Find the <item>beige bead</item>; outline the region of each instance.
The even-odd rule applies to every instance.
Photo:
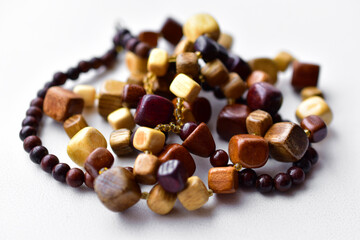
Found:
[[[120,157],[127,154],[131,153],[133,150],[133,149],[130,145],[132,144],[130,143],[131,137],[131,131],[128,129],[120,129],[113,131],[110,135],[110,145],[113,151],[116,155]]]
[[[123,89],[126,84],[127,83],[119,81],[113,80],[106,80],[102,85],[100,91],[99,97],[98,110],[101,116],[105,118],[112,112],[122,107],[122,95]]]
[[[142,86],[143,86],[143,82],[146,75],[147,74],[143,73],[137,72],[139,73],[131,73],[129,77],[127,79],[127,83],[130,84],[136,84]]]
[[[279,71],[285,71],[293,60],[294,60],[293,56],[286,52],[282,51],[283,52],[278,53],[274,59],[273,59],[277,66]]]
[[[157,76],[163,76],[167,73],[168,65],[169,65],[168,58],[168,54],[165,50],[157,48],[155,48],[151,50],[148,61],[147,66],[148,71],[151,72]]]
[[[92,151],[99,147],[107,148],[107,144],[106,140],[102,134],[96,129],[92,127],[86,127],[82,129],[77,133],[73,136],[67,146],[67,152],[70,158],[79,166],[83,167],[87,157]]]
[[[157,156],[150,154],[145,154],[143,153],[138,155],[135,161],[133,169],[133,173],[137,182],[141,184],[152,185],[156,183],[157,181],[157,171],[160,164],[160,162]]]
[[[249,134],[253,134],[259,136],[264,136],[266,132],[271,126],[273,123],[271,115],[265,111],[260,110],[256,110],[256,111],[251,112],[246,119],[246,127]]]
[[[229,74],[227,69],[224,65],[219,59],[216,59],[212,61],[207,63],[206,64],[206,65],[201,68],[201,73],[205,78],[208,84],[213,87],[222,85],[227,83],[228,81]]]
[[[233,72],[231,73],[229,73],[228,77],[229,81],[224,85],[221,88],[226,98],[235,99],[240,98],[246,90],[247,89],[247,85],[241,78],[237,73]]]
[[[85,107],[90,107],[94,106],[95,97],[96,95],[96,91],[94,87],[89,85],[78,85],[74,87],[73,92],[74,92],[79,95],[84,99]]]
[[[199,75],[200,69],[200,67],[198,63],[198,56],[195,54],[197,53],[188,52],[186,53],[182,53],[176,56],[176,70],[177,74],[183,73],[184,74],[192,78],[193,79],[197,79]]]
[[[204,34],[208,35],[208,36],[216,41],[219,37],[220,33],[220,29],[218,24],[217,22],[211,15],[207,14],[196,14],[189,18],[183,26],[183,32],[184,34],[190,41],[195,42],[198,37]]]
[[[256,83],[261,82],[266,82],[272,84],[273,84],[272,80],[271,80],[269,75],[265,72],[260,70],[254,70],[247,79],[247,84],[248,88],[249,88]]]
[[[109,123],[114,130],[124,128],[131,130],[135,127],[135,123],[134,118],[129,109],[124,107],[117,110],[116,110],[108,115],[107,119]]]
[[[318,96],[314,96],[309,98],[308,98],[301,102],[296,111],[296,115],[299,121],[300,121],[304,118],[311,115],[316,115],[323,119],[328,126],[331,122],[333,117],[332,112],[328,105],[323,98],[322,98]]]
[[[162,149],[165,143],[165,135],[161,131],[146,127],[139,127],[136,131],[134,135],[133,142],[133,146],[140,151],[149,151],[154,154],[155,154],[159,153]]]
[[[190,103],[194,101],[197,97],[201,89],[200,85],[197,83],[192,79],[186,75],[184,74],[178,74],[172,82],[170,86],[170,91],[175,95],[178,97],[183,98],[188,102]]]
[[[148,197],[147,202],[148,207],[154,212],[161,215],[164,215],[170,212],[173,208],[175,204],[177,197],[177,195],[173,193],[166,192],[161,186],[162,185],[156,184],[151,190]]]
[[[181,203],[187,210],[192,211],[197,209],[201,207],[208,201],[209,197],[208,189],[206,187],[200,178],[196,176],[191,176],[193,177],[188,178],[185,188],[185,189],[178,193],[178,198]]]
[[[147,71],[147,65],[148,59],[146,58],[142,58],[138,56],[130,51],[127,51],[125,57],[126,64],[131,74],[142,73],[146,73]]]
[[[310,87],[306,87],[301,90],[301,94],[302,100],[304,100],[310,97],[317,96],[322,97],[323,99],[323,94],[321,90],[316,87],[312,86],[308,86]]]
[[[71,138],[79,131],[84,128],[88,126],[87,122],[85,120],[81,114],[76,114],[78,115],[74,115],[66,120],[63,125],[65,131],[69,137],[70,138]]]
[[[218,38],[217,42],[224,47],[229,50],[231,48],[233,41],[233,39],[231,35],[225,33],[221,33],[219,39]]]
[[[257,58],[248,62],[250,66],[253,71],[258,70],[260,70],[266,72],[270,77],[270,82],[268,83],[275,84],[277,81],[277,75],[278,69],[276,64],[272,59],[266,58]]]
[[[185,38],[186,39],[181,40],[176,46],[173,53],[173,56],[176,56],[182,53],[189,52],[194,52],[194,43]]]

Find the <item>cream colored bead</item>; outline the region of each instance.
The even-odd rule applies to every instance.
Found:
[[[133,173],[137,182],[142,184],[151,185],[155,184],[157,181],[157,171],[160,164],[159,158],[154,155],[141,153],[143,154],[138,155],[135,161],[133,169]]]
[[[194,43],[189,40],[185,38],[186,39],[181,40],[176,46],[173,53],[173,56],[177,56],[179,54],[187,52],[194,52]]]
[[[208,35],[208,36],[216,41],[219,37],[220,33],[220,29],[218,24],[217,22],[211,15],[207,14],[196,14],[189,18],[183,26],[183,32],[184,34],[190,41],[195,42],[198,37],[204,34]]]
[[[187,210],[192,211],[197,209],[201,207],[208,201],[209,197],[208,189],[206,187],[200,178],[196,176],[191,176],[193,177],[188,178],[185,189],[178,193],[178,198],[181,203]]]
[[[102,85],[100,89],[99,99],[98,106],[98,110],[101,116],[105,118],[112,112],[122,107],[122,95],[123,89],[126,84],[127,83],[115,80],[106,80]]]
[[[120,129],[113,131],[110,135],[110,145],[114,153],[118,156],[126,155],[127,154],[132,152],[134,150],[133,149],[130,145],[131,131],[128,129]]]
[[[163,76],[167,73],[168,65],[169,65],[168,58],[168,54],[165,50],[157,48],[155,48],[151,50],[148,61],[147,66],[148,72],[149,70],[151,72],[157,76]]]
[[[63,125],[65,131],[69,137],[70,138],[71,138],[79,131],[84,128],[88,126],[87,122],[85,120],[81,114],[76,114],[78,115],[74,115],[66,120],[65,121]]]
[[[226,98],[235,99],[240,98],[246,90],[247,89],[247,85],[241,78],[237,73],[233,72],[231,73],[229,73],[229,78],[228,76],[229,81],[224,85],[221,88]]]
[[[108,115],[107,119],[109,123],[114,130],[122,128],[126,128],[130,130],[131,130],[135,127],[135,123],[134,118],[129,109],[125,107],[116,110]]]
[[[94,104],[96,93],[96,91],[94,87],[89,85],[78,85],[74,87],[73,92],[77,93],[79,95],[84,99],[85,107],[92,107]]]
[[[134,135],[133,142],[133,146],[140,151],[149,151],[155,154],[159,153],[162,149],[165,143],[165,135],[161,131],[146,127],[139,127],[136,131]]]
[[[78,132],[69,142],[67,148],[67,152],[70,158],[79,166],[83,167],[87,157],[92,151],[99,147],[107,148],[107,144],[106,140],[102,134],[96,129],[92,127],[85,127]]]
[[[217,42],[224,47],[229,50],[231,48],[233,41],[233,39],[231,35],[225,33],[221,33],[219,38]]]
[[[130,51],[127,51],[125,57],[126,64],[131,74],[138,73],[146,73],[147,71],[147,58],[142,58],[138,56]]]
[[[278,53],[274,59],[273,59],[277,66],[279,71],[285,71],[293,60],[294,60],[293,56],[286,52],[282,51],[283,52]]]
[[[300,122],[303,118],[304,118],[311,115],[316,115],[323,119],[328,126],[332,120],[333,117],[332,112],[328,105],[323,98],[322,98],[318,96],[314,96],[304,100],[298,107],[296,111],[296,115]]]
[[[172,82],[170,86],[170,91],[175,95],[178,97],[183,98],[190,103],[194,101],[197,97],[201,89],[200,85],[197,83],[192,79],[186,75],[184,74],[178,74]]]
[[[175,204],[177,197],[176,199],[176,194],[167,192],[161,187],[162,186],[158,184],[154,186],[150,192],[147,200],[147,204],[150,209],[154,212],[161,215],[164,215],[170,212],[173,208]]]
[[[310,97],[317,96],[318,96],[323,98],[323,94],[321,90],[316,87],[312,86],[308,86],[310,87],[306,87],[302,89],[300,95],[301,93],[302,100],[304,100]]]

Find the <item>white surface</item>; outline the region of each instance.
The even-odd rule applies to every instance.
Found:
[[[359,172],[360,168],[358,138],[359,131],[358,96],[359,82],[358,75],[360,1],[154,1],[83,1],[0,1],[0,62],[1,148],[0,239],[217,239],[358,239],[360,216]],[[327,140],[315,146],[320,156],[319,162],[307,178],[305,184],[286,194],[262,195],[255,191],[240,190],[234,195],[214,197],[200,211],[188,212],[177,202],[175,211],[166,216],[159,216],[151,212],[143,201],[124,213],[113,213],[104,208],[93,192],[71,188],[55,181],[29,160],[18,137],[22,119],[30,101],[45,82],[50,80],[55,71],[65,71],[80,60],[101,54],[110,47],[116,20],[121,19],[135,34],[143,29],[158,30],[166,17],[170,15],[183,22],[191,15],[199,12],[210,12],[219,22],[222,29],[233,34],[235,38],[234,52],[248,59],[254,57],[273,56],[280,50],[288,50],[301,60],[319,63],[322,67],[319,87],[323,90],[335,116]],[[67,136],[58,123],[45,119],[40,134],[46,147],[63,161],[75,167],[66,154]],[[295,108],[301,99],[290,90],[289,72],[280,76],[278,87],[284,92],[284,104],[280,110],[284,118],[294,120]],[[116,69],[106,73],[91,73],[83,75],[79,82],[97,85],[107,77],[125,81],[127,74],[120,59]],[[97,114],[86,111],[89,124],[101,130],[108,139],[111,129]],[[195,157],[198,167],[196,174],[207,182],[208,160]],[[217,115],[224,103],[211,98],[215,109],[209,126],[214,131]],[[288,166],[272,163],[264,170],[273,173],[286,170]],[[227,144],[214,135],[219,148],[227,149]],[[133,160],[117,160],[116,165],[129,166]]]

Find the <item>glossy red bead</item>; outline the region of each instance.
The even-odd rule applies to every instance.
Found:
[[[42,143],[39,137],[35,136],[36,135],[33,135],[26,137],[23,142],[23,147],[25,151],[29,153],[33,148],[37,146],[41,146],[42,144]]]
[[[73,168],[69,170],[66,175],[66,179],[65,179],[67,184],[72,187],[76,188],[81,186],[84,182],[85,178],[84,173],[81,169],[77,168]]]
[[[84,177],[85,175],[85,179],[84,181],[86,186],[92,189],[94,189],[94,178],[87,172],[85,172]]]
[[[42,170],[43,170],[48,173],[52,173],[52,169],[59,163],[59,160],[55,155],[51,154],[47,154],[49,155],[45,155],[41,160],[40,167],[41,165]]]
[[[256,188],[259,192],[263,193],[267,193],[272,191],[273,187],[273,180],[271,176],[267,174],[263,174],[259,176],[258,175],[256,182]]]
[[[42,158],[48,154],[48,149],[43,146],[36,146],[31,150],[29,154],[31,161],[37,164],[41,164],[40,163],[42,159]]]
[[[210,162],[213,167],[222,167],[227,166],[229,158],[228,154],[223,150],[221,149],[217,150],[210,156]]]
[[[87,172],[94,178],[95,178],[99,175],[99,171],[103,168],[109,168],[113,165],[114,161],[114,158],[110,151],[109,152],[106,148],[100,147],[92,151],[86,159],[85,164],[84,166]]]
[[[55,165],[53,169],[52,170],[52,175],[54,179],[60,182],[66,183],[66,176],[68,172],[70,169],[69,165],[65,163],[60,163],[56,165]]]
[[[310,133],[309,140],[314,143],[322,141],[327,135],[327,127],[325,122],[318,116],[314,115],[311,115],[306,117],[301,121],[300,125],[304,130],[308,130]]]
[[[238,177],[239,175],[239,182],[240,186],[249,187],[254,187],[257,179],[257,175],[255,171],[249,168],[248,168],[240,171]]]
[[[292,180],[290,176],[291,175],[289,175],[285,173],[278,173],[274,178],[274,185],[275,189],[281,192],[283,192],[287,191],[291,188],[292,184]]]
[[[305,178],[305,173],[301,168],[297,167],[292,167],[288,169],[287,174],[291,177],[293,185],[294,184],[300,184],[304,182]]]
[[[36,135],[37,133],[37,132],[36,128],[35,128],[31,126],[25,126],[20,130],[19,135],[19,136],[22,141],[29,136]]]
[[[163,163],[160,166],[157,173],[157,178],[160,185],[167,191],[173,193],[175,193],[179,192],[184,189],[188,176],[184,166],[183,165],[179,160],[173,159],[175,160],[170,160]]]
[[[180,134],[179,134],[181,139],[184,141],[185,141],[188,136],[195,130],[198,125],[195,123],[192,122],[188,122],[184,124],[181,128]]]
[[[206,123],[210,120],[212,112],[211,104],[210,104],[209,100],[203,97],[197,97],[190,105],[190,109],[197,123],[199,124],[202,122]]]

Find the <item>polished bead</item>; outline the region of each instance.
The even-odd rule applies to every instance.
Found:
[[[174,56],[176,56],[182,53],[190,52],[194,52],[195,51],[194,47],[194,43],[187,39],[182,39],[175,47],[173,53]]]
[[[218,40],[217,41],[218,43],[224,47],[229,50],[231,48],[233,41],[233,40],[232,36],[226,33],[221,32],[221,33]]]
[[[115,167],[106,171],[100,175],[96,178],[94,184],[94,188],[100,200],[108,209],[112,211],[119,212],[123,211],[129,208],[135,204],[140,200],[141,195],[141,191],[139,186],[136,182],[133,174],[124,168],[120,167]]]
[[[298,119],[300,121],[306,117],[311,115],[315,115],[318,116],[328,125],[331,123],[333,116],[332,112],[328,105],[323,98],[317,96],[313,96],[313,97],[308,98],[301,102],[296,111],[296,116]]]
[[[257,58],[248,62],[250,66],[253,71],[258,70],[264,71],[265,72],[269,75],[271,84],[275,84],[277,81],[277,77],[278,69],[276,64],[272,59],[266,58]]]
[[[181,204],[189,211],[193,211],[200,208],[201,207],[208,201],[209,197],[208,189],[207,188],[200,178],[196,176],[193,176],[189,178],[188,177],[185,188],[180,192],[179,192],[177,196]]]
[[[126,83],[129,84],[133,84],[141,86],[143,86],[143,81],[146,75],[146,73],[136,72],[132,72],[134,73],[130,73],[129,77],[127,79]],[[124,103],[125,105],[123,106],[126,106],[126,103]],[[136,106],[135,107],[136,109]]]
[[[57,86],[62,85],[66,82],[67,78],[68,78],[66,74],[61,72],[56,72],[53,76],[53,80],[52,80],[54,84],[55,85]]]
[[[80,69],[76,67],[72,67],[71,69],[70,67],[66,73],[67,77],[72,80],[74,80],[78,79],[80,73]]]
[[[134,51],[137,56],[141,58],[146,60],[149,56],[149,54],[151,50],[151,45],[150,47],[147,43],[141,42],[140,43],[136,45],[135,50],[136,51]]]
[[[186,22],[183,27],[183,32],[186,37],[190,40],[194,42],[196,39],[202,35],[206,35],[216,41],[219,38],[220,34],[220,30],[219,26],[217,22],[211,15],[207,14],[196,14],[189,18]]]
[[[169,17],[168,17],[164,23],[160,31],[161,34],[163,38],[164,38],[169,42],[174,45],[175,45],[179,42],[183,35],[182,26],[181,24],[174,19]]]
[[[260,110],[256,110],[252,112],[251,112],[246,119],[246,124],[247,132],[250,134],[254,134],[258,136],[264,136],[266,132],[271,126],[274,123],[270,114],[264,111]]]
[[[227,166],[229,158],[228,154],[223,150],[219,149],[220,150],[216,150],[210,157],[210,162],[213,167],[223,167]]]
[[[302,89],[300,93],[302,100],[304,100],[311,97],[316,96],[318,96],[324,98],[322,91],[316,87],[312,86],[308,86],[310,87],[306,87]]]
[[[246,81],[249,88],[256,83],[261,82],[266,82],[271,84],[270,77],[266,72],[259,70],[254,70],[247,79]]]
[[[327,127],[324,121],[319,117],[315,115],[311,115],[306,117],[301,121],[300,127],[301,126],[304,130],[308,130],[310,133],[309,138],[310,142],[312,142],[314,143],[322,141],[327,135]]]
[[[133,52],[134,52],[136,47],[140,42],[141,41],[137,38],[133,37],[131,38],[127,41],[126,46],[125,45],[126,50]]]
[[[235,99],[239,98],[243,95],[247,88],[247,86],[246,84],[237,73],[233,72],[230,72],[228,76],[228,82],[221,86],[221,89],[224,94],[226,98],[231,99]]]
[[[228,71],[221,61],[217,59],[215,59],[210,62],[206,63],[206,65],[201,68],[201,73],[205,78],[208,84],[213,87],[218,86],[225,84],[229,81],[229,75]]]
[[[84,173],[81,169],[77,168],[73,168],[69,170],[66,175],[66,183],[70,186],[75,188],[79,187],[84,183],[84,179],[85,179]]]
[[[59,163],[59,160],[55,155],[51,154],[46,154],[41,160],[40,165],[42,169],[43,170],[48,173],[52,173],[52,169]]]
[[[84,128],[88,126],[87,122],[86,121],[81,114],[76,114],[65,120],[63,127],[69,138],[71,138],[79,131]]]
[[[123,89],[126,84],[126,83],[120,81],[112,80],[106,80],[102,85],[100,89],[98,105],[98,109],[99,113],[102,117],[107,118],[108,115],[114,111],[122,107],[122,97]]]
[[[148,70],[157,76],[164,76],[166,73],[168,69],[169,64],[168,59],[168,55],[166,51],[162,49],[156,48],[155,48],[151,50],[148,60],[147,67]]]
[[[129,51],[125,54],[125,60],[127,67],[129,70],[131,74],[144,73],[148,72],[147,71],[147,58],[144,58],[140,57],[133,53]],[[138,45],[140,45],[139,43]]]
[[[99,175],[99,171],[103,168],[111,168],[114,162],[114,158],[112,154],[107,149],[103,147],[98,147],[100,148],[97,148],[88,155],[84,164],[84,167],[89,174],[94,178],[95,178]]]
[[[78,67],[81,72],[85,73],[89,71],[91,67],[90,63],[86,61],[81,61],[78,63]]]
[[[134,134],[133,143],[134,148],[135,148],[140,151],[149,151],[155,154],[159,153],[162,149],[165,143],[165,135],[161,131],[146,127],[139,127]]]
[[[172,82],[170,86],[170,90],[172,93],[178,97],[185,99],[186,101],[190,103],[194,101],[197,97],[201,89],[200,85],[192,79],[186,75],[181,73],[179,73]]]
[[[155,32],[149,31],[141,31],[138,36],[139,40],[146,43],[150,46],[152,47],[156,47],[157,46],[159,34]]]
[[[238,173],[235,169],[234,167],[216,167],[214,168],[210,168],[208,174],[208,185],[211,190],[215,193],[223,194],[228,193],[234,193],[238,187]]]
[[[163,187],[159,184],[156,184],[151,190],[148,197],[147,202],[148,207],[154,212],[158,214],[163,215],[168,214],[173,208],[176,202],[177,196],[175,193],[172,193],[165,191]]]
[[[158,170],[157,176],[159,184],[167,191],[171,193],[175,193],[179,192],[184,189],[188,175],[186,170],[181,161],[174,159],[173,160],[169,160],[161,164]]]
[[[300,184],[304,182],[305,178],[305,173],[301,168],[297,167],[291,167],[287,170],[287,174],[291,177],[293,185],[294,184]]]
[[[292,184],[292,180],[290,176],[291,175],[289,175],[285,173],[278,173],[274,178],[274,185],[275,189],[281,192],[283,192],[287,191],[291,188]]]
[[[319,78],[320,66],[315,64],[303,63],[298,61],[294,61],[293,64],[293,73],[291,83],[294,88],[299,91],[304,88],[310,86],[317,86],[318,78]]]
[[[176,70],[177,74],[183,73],[193,79],[197,79],[199,75],[200,69],[198,62],[198,58],[196,54],[191,52],[184,52],[186,53],[181,53],[177,55],[176,60]]]
[[[309,147],[305,153],[303,157],[303,158],[307,158],[311,163],[313,165],[315,165],[318,161],[319,157],[317,152],[314,148],[310,147]]]
[[[22,126],[24,127],[25,126],[30,126],[35,128],[36,130],[39,125],[39,122],[38,121],[35,117],[31,116],[27,116],[27,118],[26,116],[22,122]]]
[[[212,112],[212,110],[210,102],[207,98],[201,97],[197,97],[190,105],[190,109],[197,123],[199,124],[202,122],[206,123],[210,120]]]
[[[114,131],[110,134],[110,138],[109,142],[112,149],[115,154],[120,157],[127,154],[131,153],[133,150],[133,146],[132,148],[130,140],[131,136],[131,131],[128,129],[119,129]]]
[[[202,59],[206,62],[208,62],[214,60],[217,56],[217,43],[213,40],[210,38],[204,35],[198,37],[194,43],[194,47],[195,51],[197,51],[201,53]]]
[[[26,126],[22,127],[22,128],[19,133],[19,136],[22,141],[27,138],[27,137],[32,136],[37,134],[37,132],[36,128],[29,126]]]
[[[267,193],[272,191],[273,187],[273,181],[272,177],[267,174],[263,174],[259,176],[258,175],[255,185],[257,190],[262,193]]]
[[[96,94],[96,91],[94,87],[89,85],[78,85],[74,87],[73,92],[79,95],[83,98],[85,107],[93,107],[94,105],[95,98]]]
[[[69,170],[70,170],[70,166],[68,164],[64,163],[59,163],[53,167],[52,171],[52,175],[54,179],[60,182],[66,183],[66,176]]]
[[[38,89],[37,96],[37,97],[41,98],[45,98],[45,96],[49,88],[47,87],[45,87],[43,88],[39,90]]]
[[[301,168],[304,172],[306,174],[310,172],[312,165],[310,161],[307,156],[306,156],[302,158],[298,161],[293,163],[293,166]]]
[[[192,122],[186,122],[181,128],[180,135],[180,137],[184,142],[186,138],[195,130],[198,125],[196,123]]]
[[[109,68],[113,66],[116,60],[117,55],[117,51],[115,49],[111,49],[107,51],[101,58],[101,59],[103,63],[106,68]],[[89,65],[90,67],[90,64]]]
[[[41,121],[43,113],[41,109],[37,107],[33,106],[31,106],[26,112],[26,116],[34,116],[32,117],[36,118],[37,121]]]
[[[185,140],[182,145],[192,153],[199,156],[204,157],[208,157],[214,152],[216,147],[215,144],[212,134],[208,127],[205,123],[200,123],[196,128]]]
[[[38,98],[35,98],[31,101],[30,106],[32,106],[40,108],[42,111],[43,105],[43,98],[42,98],[36,97]]]
[[[41,164],[40,163],[42,159],[42,158],[48,154],[48,149],[43,146],[35,146],[29,153],[31,161],[37,164]]]
[[[287,69],[290,64],[294,59],[293,56],[286,52],[282,51],[283,52],[279,52],[274,59],[273,59],[277,66],[278,70],[283,72]]]
[[[247,187],[251,187],[255,186],[256,181],[257,177],[257,175],[255,171],[249,168],[245,169],[244,169],[239,172],[239,185],[242,186]]]
[[[157,171],[160,164],[160,162],[157,156],[150,154],[145,154],[143,153],[138,155],[135,161],[133,169],[133,173],[137,182],[141,184],[152,185],[156,183],[157,181]]]
[[[226,65],[229,72],[235,72],[244,80],[246,80],[251,73],[252,71],[250,67],[247,62],[246,63],[243,59],[236,55],[232,54],[231,53],[227,61]]]
[[[124,107],[122,108],[120,108],[114,111],[108,115],[107,120],[111,127],[115,130],[119,129],[124,128],[131,130],[135,127],[135,123],[134,118],[129,109]]]
[[[100,58],[94,57],[90,59],[89,63],[90,63],[92,68],[95,69],[96,69],[100,68],[103,64],[102,60]]]
[[[42,143],[39,137],[35,136],[36,135],[33,135],[26,137],[23,142],[23,147],[25,151],[29,153],[33,148],[37,146],[41,146],[42,144]]]
[[[86,186],[92,189],[94,189],[94,180],[95,180],[89,173],[85,172],[84,177],[85,177],[84,181]]]
[[[146,93],[145,89],[143,87],[136,84],[126,84],[123,89],[123,94],[122,92],[123,100],[123,106],[125,106],[129,108],[136,108],[138,104],[141,99]]]

